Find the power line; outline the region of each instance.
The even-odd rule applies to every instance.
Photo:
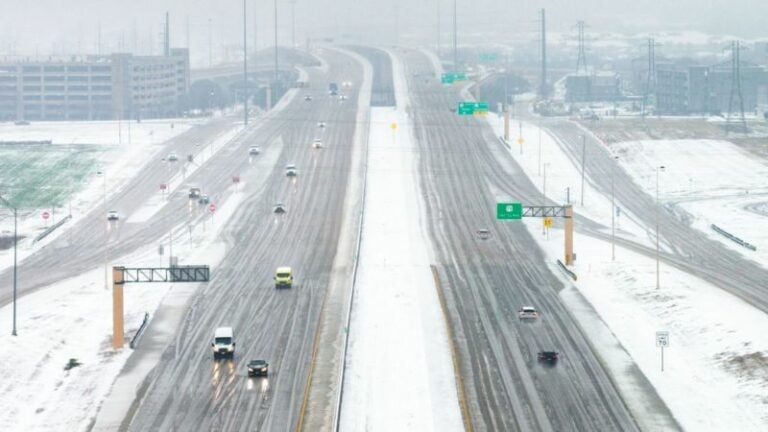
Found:
[[[585,25],[584,21],[577,21],[578,33],[578,53],[576,73],[578,74],[583,69],[585,75],[589,74],[588,73],[587,63],[585,51],[585,42],[584,31]]]
[[[742,131],[745,135],[748,132],[744,112],[744,103],[741,85],[740,53],[741,49],[739,41],[733,41],[731,45],[731,89],[729,99],[727,120],[726,121],[726,134],[731,130],[731,119],[734,97],[737,96],[738,98],[740,114],[740,122],[742,127]]]

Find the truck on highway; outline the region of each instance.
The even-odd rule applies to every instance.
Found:
[[[233,328],[231,327],[220,327],[215,330],[213,340],[211,344],[213,352],[214,359],[225,357],[233,358],[235,350],[235,342]]]

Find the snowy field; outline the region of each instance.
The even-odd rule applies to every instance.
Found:
[[[724,245],[763,265],[768,267],[768,169],[768,162],[758,158],[730,142],[715,140],[658,140],[616,143],[610,147],[619,156],[623,167],[644,190],[655,190],[654,166],[664,165],[665,169],[660,178],[660,199],[666,204],[682,208],[692,216],[693,226]],[[712,230],[712,223],[757,247],[757,252],[746,249]]]
[[[415,145],[406,108],[408,101],[398,99],[398,109],[372,107],[368,163],[367,191],[358,276],[352,314],[340,424],[343,431],[459,431],[463,428],[448,341],[448,335],[430,268],[429,241],[422,223],[424,219],[420,208]],[[407,94],[402,68],[393,57],[393,72],[397,97]],[[393,122],[399,125],[394,133],[390,127]]]
[[[44,122],[23,126],[0,124],[0,141],[23,140],[53,140],[50,152],[45,150],[45,156],[53,161],[43,159],[29,162],[29,166],[24,169],[25,173],[46,170],[48,166],[61,167],[61,161],[76,160],[84,163],[70,164],[62,168],[64,173],[55,178],[45,177],[33,180],[30,194],[35,194],[35,185],[39,183],[46,187],[58,187],[47,183],[67,183],[67,198],[62,198],[63,206],[57,209],[50,207],[33,208],[27,207],[19,210],[19,259],[22,259],[62,234],[72,222],[67,223],[40,242],[33,243],[34,237],[46,228],[71,212],[74,221],[86,214],[103,201],[106,189],[107,198],[118,191],[150,161],[156,159],[167,141],[208,119],[171,119],[146,121],[132,124],[129,145],[127,134],[127,122],[106,121],[100,122]],[[12,236],[13,222],[4,209],[0,211],[0,237]],[[0,250],[0,270],[12,265],[12,249]],[[234,122],[231,128],[218,138],[231,138],[239,128]],[[18,158],[23,157],[24,149],[16,149],[9,157]],[[75,159],[70,153],[89,153],[87,159]],[[0,180],[6,184],[13,184],[17,180],[4,178],[4,174],[0,171]],[[42,218],[42,212],[48,212],[51,216],[47,221]],[[14,202],[13,195],[3,196]]]
[[[661,269],[662,290],[655,290],[655,261],[617,246],[616,261],[611,261],[611,243],[577,235],[573,244],[579,258],[573,269],[580,279],[574,284],[590,303],[653,385],[684,429],[697,431],[764,430],[768,424],[768,335],[763,331],[768,325],[768,317],[748,304],[701,279],[662,264]],[[676,203],[693,214],[695,227],[711,232],[708,224],[751,226],[757,244],[766,227],[765,216],[741,210],[747,200],[762,201],[753,195],[764,193],[765,164],[729,143],[716,141],[678,142],[619,143],[611,147],[620,154],[621,166],[649,193],[655,193],[655,175],[651,167],[663,164],[669,168],[662,179],[661,197],[668,205]],[[561,153],[553,138],[545,132],[542,136],[543,162],[551,163],[547,169],[560,174],[547,177],[547,192],[554,186],[559,201],[563,201],[561,189],[570,184],[572,203],[580,181],[578,165]],[[543,172],[539,171],[537,127],[524,123],[523,132],[527,144],[521,156],[514,143],[510,153],[539,188],[543,188]],[[611,200],[588,187],[585,191],[585,207],[574,204],[574,211],[610,227]],[[541,220],[526,219],[524,223],[549,256],[551,263],[562,258],[563,232],[554,228],[546,235],[542,234]],[[648,244],[645,228],[636,224],[622,211],[620,235]],[[665,350],[665,370],[661,373],[660,350],[655,345],[655,331],[669,331],[670,347]],[[623,366],[608,355],[609,368],[620,375]],[[504,123],[489,115],[488,120],[501,136]],[[626,387],[621,387],[631,404],[641,398]],[[603,340],[591,333],[597,346],[612,344],[610,338]],[[562,297],[576,310],[576,306],[565,289]],[[582,313],[575,312],[585,329],[589,325]]]

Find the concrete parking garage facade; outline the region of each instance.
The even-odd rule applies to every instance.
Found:
[[[168,56],[137,56],[121,53],[104,56],[73,57],[66,59],[49,58],[42,60],[0,60],[0,120],[9,121],[132,119],[168,117],[178,115],[185,109],[190,83],[189,54],[187,49],[171,49]]]

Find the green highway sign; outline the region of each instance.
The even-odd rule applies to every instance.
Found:
[[[522,203],[497,203],[497,219],[501,220],[522,219]]]
[[[490,63],[492,62],[496,62],[498,59],[498,53],[494,52],[488,52],[486,53],[480,53],[479,56],[479,60],[482,62]]]
[[[463,102],[459,102],[458,109],[457,111],[459,115],[483,115],[487,114],[488,110],[488,102],[471,102],[465,101]]]
[[[451,84],[462,81],[466,81],[465,73],[457,72],[449,72],[441,74],[441,82],[444,84]]]

